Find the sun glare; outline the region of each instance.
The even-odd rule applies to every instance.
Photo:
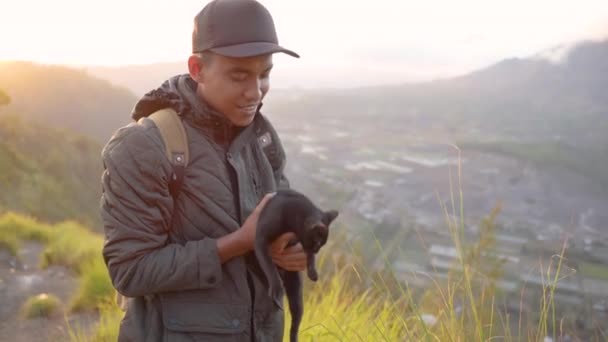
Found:
[[[397,66],[402,69],[460,69],[480,66],[508,56],[524,57],[559,44],[608,33],[608,2],[597,0],[564,3],[545,0],[532,2],[521,0],[497,3],[478,0],[463,0],[457,3],[433,0],[423,2],[384,0],[372,2],[343,0],[294,2],[275,0],[260,0],[271,10],[277,25],[281,42],[300,52],[304,56],[298,65],[309,68],[327,62],[326,67],[337,63],[357,64],[357,68],[370,63]],[[174,2],[154,0],[144,2],[115,0],[95,1],[57,0],[53,1],[19,0],[2,6],[0,13],[0,60],[32,60],[37,62],[85,65],[119,65],[177,61],[189,55],[192,18],[207,1],[185,0]],[[315,25],[309,25],[311,17],[315,17]]]

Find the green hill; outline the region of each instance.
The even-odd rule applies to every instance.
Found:
[[[57,129],[37,123],[28,122],[22,118],[14,115],[2,115],[0,119],[0,179],[0,213],[6,211],[15,211],[32,215],[38,218],[53,222],[69,219],[75,219],[90,226],[99,227],[98,206],[101,191],[100,180],[102,169],[100,154],[102,145],[91,139],[65,130]]]
[[[492,217],[483,222],[487,234],[468,246],[458,245],[459,254],[465,256],[461,262],[455,262],[452,271],[443,277],[435,271],[421,272],[419,276],[433,283],[428,288],[420,291],[401,281],[389,266],[378,268],[367,267],[361,256],[361,247],[370,248],[367,244],[345,244],[344,236],[335,235],[320,252],[317,258],[317,266],[321,276],[318,282],[304,281],[304,314],[299,335],[304,341],[487,341],[491,340],[512,341],[541,341],[569,335],[576,341],[605,341],[606,327],[601,317],[581,324],[577,318],[582,314],[569,307],[562,311],[555,302],[557,284],[569,275],[561,269],[565,254],[560,253],[557,267],[549,265],[532,271],[547,274],[546,283],[542,288],[541,300],[532,304],[524,301],[524,291],[528,297],[530,289],[523,290],[515,312],[507,310],[504,295],[498,287],[500,268],[492,258],[483,256],[495,247]],[[98,311],[99,323],[93,329],[85,330],[79,325],[68,326],[71,341],[116,341],[123,313],[114,303],[115,293],[101,254],[103,237],[71,221],[52,225],[11,213],[0,215],[0,249],[7,247],[18,257],[21,245],[30,239],[44,245],[40,260],[41,269],[51,266],[64,266],[78,276],[78,288],[68,303],[60,303],[72,313]],[[290,317],[286,310],[285,331],[289,331]],[[53,321],[38,318],[42,324],[53,324]],[[370,247],[375,252],[381,253],[380,248]]]
[[[82,134],[92,137],[102,143],[106,142],[117,128],[131,121],[129,113],[136,101],[135,95],[125,88],[113,86],[110,82],[93,77],[84,71],[60,66],[43,65],[26,62],[0,62],[0,89],[4,90],[10,98],[10,105],[0,107],[0,115],[7,115],[18,114],[31,121],[37,122],[41,124],[70,129]]]

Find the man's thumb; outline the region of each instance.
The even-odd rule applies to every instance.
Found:
[[[279,238],[280,244],[283,248],[287,246],[291,240],[297,239],[295,233],[291,232],[290,232],[282,234]]]

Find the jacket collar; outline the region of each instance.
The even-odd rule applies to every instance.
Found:
[[[136,104],[131,113],[132,118],[136,121],[153,113],[164,108],[172,108],[181,116],[193,126],[210,133],[217,142],[227,147],[244,128],[233,125],[225,116],[211,107],[203,100],[199,96],[196,91],[197,83],[187,74],[181,74],[173,77],[165,81],[160,87],[145,94]],[[259,116],[259,111],[262,106],[260,103],[256,116]]]

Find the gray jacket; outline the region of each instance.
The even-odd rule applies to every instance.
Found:
[[[147,118],[140,124],[133,123],[118,130],[102,150],[103,163],[101,213],[106,237],[103,253],[113,284],[120,293],[130,298],[126,314],[121,324],[119,341],[282,341],[283,321],[282,294],[276,298],[268,297],[263,276],[252,253],[221,264],[217,252],[216,239],[238,229],[266,192],[289,186],[283,174],[285,155],[277,134],[267,119],[258,112],[252,124],[242,129],[232,126],[229,121],[199,100],[195,92],[196,83],[187,75],[181,75],[170,79],[141,99],[135,107],[132,117],[136,120],[162,108],[171,107],[179,113],[185,125],[190,152],[190,162],[185,171],[184,182],[175,202],[167,186],[174,169],[165,155],[163,142],[156,126]]]

